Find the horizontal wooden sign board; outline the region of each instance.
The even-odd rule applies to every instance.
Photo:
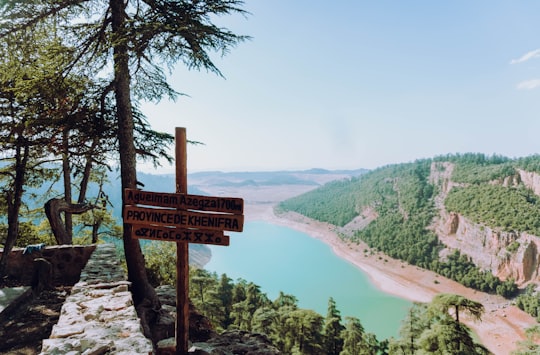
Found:
[[[124,189],[124,201],[126,205],[145,205],[190,210],[196,210],[237,214],[243,214],[244,202],[242,198],[224,197],[219,197],[196,195],[174,193],[152,192],[135,189]]]
[[[181,242],[189,243],[206,244],[228,246],[230,240],[229,236],[224,235],[223,231],[208,230],[190,229],[171,227],[147,225],[142,225],[132,224],[132,237],[139,239],[146,239],[162,241]]]
[[[151,225],[168,226],[214,230],[224,230],[237,232],[241,232],[243,229],[244,215],[239,215],[212,213],[208,213],[174,210],[158,208],[147,208],[131,206],[125,206],[123,218],[125,223],[142,225],[153,224]]]

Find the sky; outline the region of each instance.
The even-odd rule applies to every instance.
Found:
[[[188,140],[201,141],[204,145],[188,145],[188,172],[207,171],[258,171],[322,169],[369,169],[452,153],[470,152],[501,155],[513,158],[540,153],[540,1],[474,0],[433,1],[427,0],[331,0],[247,0],[242,7],[250,13],[247,17],[233,16],[216,18],[214,24],[252,38],[241,43],[224,56],[215,53],[213,58],[223,77],[205,71],[187,70],[181,62],[170,72],[169,81],[173,88],[184,94],[175,101],[143,104],[142,108],[153,129],[174,134],[175,127],[185,127]],[[167,164],[157,170],[142,164],[140,170],[153,173],[173,173],[174,167]]]

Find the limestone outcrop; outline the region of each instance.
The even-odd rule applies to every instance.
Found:
[[[526,186],[532,190],[535,194],[540,196],[540,175],[536,173],[532,172],[528,172],[521,169],[517,171],[519,175],[520,181]]]
[[[540,238],[523,232],[511,232],[497,231],[485,226],[477,224],[456,213],[442,213],[437,232],[440,239],[450,251],[457,249],[463,254],[469,256],[476,265],[484,270],[489,270],[496,276],[504,280],[512,277],[518,285],[531,281],[540,281],[539,276],[540,261],[538,255],[540,248]]]
[[[439,194],[436,198],[436,205],[439,210],[439,214],[434,223],[433,228],[440,240],[446,247],[442,254],[458,249],[462,254],[469,256],[474,263],[483,270],[488,270],[503,280],[513,278],[519,286],[531,282],[540,282],[540,237],[523,232],[515,231],[504,231],[493,229],[487,226],[475,223],[459,214],[445,210],[443,202],[451,188],[456,185],[451,179],[452,164],[448,163],[441,164],[433,163],[431,181],[441,187]],[[521,183],[540,196],[540,174],[518,170],[516,175],[499,182],[491,182],[509,186],[515,186]]]

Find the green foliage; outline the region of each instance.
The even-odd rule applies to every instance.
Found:
[[[492,160],[485,158],[479,162],[464,160],[458,160],[455,165],[452,176],[452,181],[459,183],[475,184],[486,183],[493,181],[502,181],[507,177],[515,175],[516,171],[513,162],[504,158]]]
[[[50,240],[40,235],[38,231],[37,226],[30,222],[21,222],[19,225],[19,235],[14,246],[19,247],[24,247],[31,244],[37,244],[42,243],[49,244]],[[7,236],[7,225],[3,224],[0,224],[0,245],[4,244]]]
[[[355,204],[355,194],[350,185],[354,185],[358,178],[352,178],[343,180],[330,182],[320,188],[287,200],[279,204],[279,210],[286,211],[294,211],[300,213],[313,219],[334,224],[340,226],[345,225],[358,215]]]
[[[513,241],[509,246],[508,244],[507,248],[506,248],[508,252],[512,253],[516,252],[519,248],[520,244],[518,241]]]
[[[540,353],[540,325],[535,325],[525,330],[526,338],[524,341],[518,341],[518,347],[511,355],[536,355]]]
[[[479,303],[457,295],[449,294],[438,294],[430,304],[415,303],[410,310],[408,318],[403,323],[400,333],[401,337],[397,339],[391,339],[389,345],[390,354],[438,354],[442,355],[449,354],[477,355],[490,354],[487,349],[474,341],[472,334],[469,328],[459,321],[459,316],[453,317],[448,310],[453,309],[452,314],[458,315],[464,312],[479,320],[485,308]]]
[[[356,178],[329,183],[320,188],[283,202],[279,205],[280,209],[294,211],[315,219],[340,226],[344,226],[366,209],[371,208],[377,212],[379,217],[365,229],[356,233],[355,237],[363,240],[371,247],[382,251],[393,257],[399,258],[420,266],[427,266],[438,254],[438,241],[434,234],[426,230],[433,216],[433,198],[435,187],[428,182],[431,160],[422,160],[411,164],[393,165],[381,168]]]
[[[346,317],[346,323],[342,332],[343,342],[343,349],[340,355],[347,355],[366,354],[366,355],[374,353],[376,349],[371,348],[369,342],[368,344],[369,335],[365,333],[364,327],[362,325],[359,319],[354,317]]]
[[[497,294],[509,298],[515,296],[517,289],[513,279],[509,279],[503,282],[488,271],[482,271],[465,255],[456,250],[451,254],[447,256],[446,261],[435,261],[430,265],[430,269],[446,277],[454,280],[468,287],[473,288],[488,293]]]
[[[146,243],[143,250],[145,257],[145,263],[148,277],[151,284],[155,287],[163,284],[172,285],[176,285],[176,248],[171,247],[171,243],[162,242],[160,243]]]
[[[409,311],[408,315],[403,321],[399,332],[400,338],[390,340],[389,348],[390,354],[396,354],[400,353],[405,354],[415,354],[418,349],[417,341],[424,330],[429,328],[430,324],[430,318],[426,317],[428,304],[424,303],[414,302]]]
[[[471,316],[472,319],[476,321],[481,320],[481,318],[484,313],[484,308],[482,304],[478,302],[470,300],[462,296],[454,294],[446,294],[437,294],[432,300],[430,306],[430,310],[437,314],[441,313],[446,314],[452,309],[454,310],[453,314],[457,323],[459,323],[460,312],[464,312]]]
[[[324,346],[325,353],[329,355],[339,355],[343,347],[343,340],[340,335],[345,328],[341,323],[341,316],[339,311],[333,298],[330,298],[328,302],[328,309],[324,327],[324,333],[325,337]]]
[[[442,155],[438,156],[433,159],[435,161],[446,161],[451,162],[456,164],[460,164],[474,166],[482,165],[480,166],[496,165],[503,164],[512,160],[510,158],[495,154],[490,156],[482,153],[472,153],[472,152],[460,154],[462,153]]]
[[[334,300],[330,298],[327,317],[325,318],[312,310],[298,308],[296,297],[281,292],[274,301],[269,300],[266,294],[261,291],[259,285],[240,279],[234,282],[224,274],[220,276],[202,269],[190,268],[189,299],[199,311],[207,317],[218,331],[237,329],[263,333],[285,354],[343,354],[343,343],[349,341],[349,349],[356,349],[360,346],[365,350],[365,354],[376,353],[379,343],[373,334],[365,334],[359,320],[348,318],[348,328],[342,325],[340,313]],[[167,247],[167,243],[148,243],[144,248],[148,274],[153,285],[166,284],[175,285],[175,255],[174,248]],[[357,336],[357,330],[361,329],[361,344],[351,344],[351,338]]]
[[[499,185],[484,184],[452,189],[445,201],[446,210],[459,213],[469,218],[474,222],[497,228],[507,231],[524,231],[536,235],[540,235],[540,200],[531,190],[524,187],[516,188],[509,188]]]
[[[438,257],[439,243],[435,234],[427,229],[434,215],[433,202],[432,198],[436,188],[428,182],[431,161],[423,160],[415,163],[392,166],[381,169],[373,176],[364,176],[369,183],[362,191],[363,198],[359,199],[363,206],[374,206],[378,214],[378,218],[362,230],[356,232],[354,237],[363,240],[371,247],[381,251],[392,257],[404,260],[411,264],[426,267]]]
[[[524,170],[529,172],[533,172],[540,173],[540,155],[538,154],[537,154],[529,156],[516,159],[516,167]]]
[[[525,292],[516,297],[515,302],[516,306],[522,310],[536,318],[539,323],[540,321],[540,294],[536,290],[536,285],[530,283],[525,290]]]
[[[217,330],[240,329],[266,334],[273,344],[285,354],[335,354],[344,355],[399,354],[425,354],[429,353],[442,354],[489,354],[484,347],[474,342],[469,329],[459,321],[459,316],[466,314],[480,320],[484,309],[481,304],[453,294],[441,294],[435,297],[431,303],[414,303],[400,330],[400,338],[378,341],[375,335],[366,332],[359,319],[347,316],[343,325],[341,315],[333,298],[329,298],[326,318],[313,311],[299,308],[295,296],[280,292],[277,298],[271,302],[258,285],[239,278],[235,283],[225,274],[219,276],[215,273],[196,268],[190,268],[190,299],[194,306],[209,319]],[[166,270],[174,270],[174,248],[159,247],[168,243],[155,243],[155,246],[145,248],[146,262],[167,276]],[[170,282],[162,277],[162,282]]]

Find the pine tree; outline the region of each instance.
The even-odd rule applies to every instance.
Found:
[[[365,335],[365,331],[359,319],[355,317],[346,317],[345,328],[342,333],[343,341],[343,349],[340,355],[354,355],[371,354],[371,350],[364,339]]]
[[[328,355],[339,355],[343,347],[343,340],[340,335],[345,328],[341,323],[341,316],[339,311],[336,306],[334,299],[330,296],[328,303],[328,308],[324,328],[325,345],[324,346],[325,350]]]

